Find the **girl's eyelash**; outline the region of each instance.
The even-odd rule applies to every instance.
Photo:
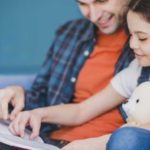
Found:
[[[139,39],[140,41],[144,41],[148,38],[141,38],[143,39]]]

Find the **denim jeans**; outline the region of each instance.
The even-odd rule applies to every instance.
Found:
[[[123,127],[118,129],[114,132],[113,133],[109,140],[107,144],[107,146],[106,150],[150,150],[150,132],[149,130],[141,129],[143,128],[131,127]]]

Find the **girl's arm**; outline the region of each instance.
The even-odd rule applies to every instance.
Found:
[[[9,128],[11,132],[15,135],[20,135],[22,138],[24,135],[24,131],[26,126],[29,125],[32,129],[32,133],[30,137],[32,139],[38,136],[41,124],[41,122],[52,123],[63,125],[71,126],[72,125],[78,125],[83,123],[97,116],[102,114],[118,105],[122,102],[123,102],[124,98],[115,91],[111,85],[110,83],[104,90],[84,101],[78,104],[66,104],[55,106],[50,106],[48,107],[35,109],[30,111],[26,111],[19,113],[15,119],[10,125]]]
[[[42,108],[34,110],[35,111],[40,114],[42,118],[42,122],[47,122],[59,124],[64,125],[78,125],[83,123],[91,119],[95,118],[95,117],[104,113],[110,110],[123,102],[125,98],[117,93],[113,88],[111,84],[109,84],[105,89],[93,96],[82,102],[78,104],[67,104],[55,106],[45,107],[47,108]]]

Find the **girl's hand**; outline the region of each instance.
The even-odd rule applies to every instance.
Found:
[[[36,110],[37,109],[30,111],[28,111],[20,112],[17,116],[11,123],[9,127],[9,129],[13,135],[19,136],[23,137],[25,132],[25,128],[26,126],[30,126],[32,128],[32,132],[30,136],[30,139],[34,139],[35,138],[39,135],[39,131],[41,126],[41,118],[39,114]]]

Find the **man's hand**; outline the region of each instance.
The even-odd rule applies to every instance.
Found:
[[[3,89],[0,89],[0,118],[5,119],[5,120],[9,118],[9,119],[13,120],[16,116],[24,107],[24,92],[23,88],[22,88],[19,86],[9,86]],[[10,103],[13,107],[13,109],[10,115],[10,117],[8,111],[8,106]]]
[[[41,124],[41,121],[42,117],[41,119],[40,115],[36,109],[31,111],[26,111],[20,112],[17,116],[11,123],[9,127],[9,129],[11,132],[13,134],[17,136],[18,136],[24,137],[25,128],[26,126],[30,126],[32,128],[32,132],[30,136],[30,139],[32,139],[36,138],[39,134],[39,132]]]
[[[111,135],[106,135],[96,138],[91,138],[84,140],[79,140],[72,142],[61,149],[62,150],[105,150],[106,148],[106,144],[110,136]]]

